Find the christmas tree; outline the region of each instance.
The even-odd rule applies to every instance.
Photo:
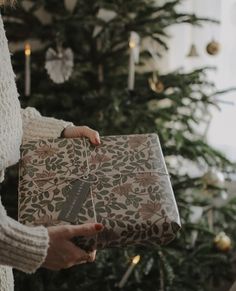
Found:
[[[21,1],[14,10],[10,9],[3,11],[7,35],[11,45],[17,42],[18,48],[14,53],[12,59],[22,106],[34,106],[44,115],[60,118],[79,124],[85,124],[98,130],[101,135],[158,132],[173,186],[182,222],[182,229],[177,239],[167,246],[148,249],[133,247],[100,251],[97,255],[96,263],[83,265],[58,272],[51,272],[43,269],[29,276],[15,270],[16,290],[91,290],[95,286],[100,290],[119,290],[118,284],[135,255],[140,255],[141,258],[122,290],[153,290],[170,291],[214,290],[218,287],[223,290],[222,282],[230,285],[233,280],[232,242],[235,238],[234,231],[234,220],[236,216],[236,201],[224,202],[222,197],[224,193],[224,178],[233,165],[222,154],[208,145],[203,134],[196,131],[196,125],[203,122],[212,105],[217,107],[215,86],[206,79],[206,68],[200,68],[188,73],[178,70],[164,75],[157,68],[154,72],[147,69],[147,62],[154,62],[153,57],[155,50],[150,52],[150,47],[167,49],[167,28],[174,24],[188,23],[192,25],[203,24],[204,20],[194,15],[177,12],[177,8],[181,1],[126,0],[108,1],[104,0],[68,1],[44,0],[46,1]],[[16,218],[17,166],[9,169],[7,178],[2,186],[2,193],[16,193],[10,197],[4,196],[4,201],[10,215]],[[138,57],[138,50],[140,50],[140,60],[137,68],[134,82],[134,64]],[[197,169],[198,175],[191,175],[189,169]],[[31,62],[31,73],[26,63],[27,57]],[[31,91],[29,84],[29,73],[31,77]],[[24,49],[25,42],[31,45]]]

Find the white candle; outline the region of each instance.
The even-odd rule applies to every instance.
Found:
[[[135,64],[138,63],[139,59],[139,45],[140,39],[139,35],[135,32],[131,32],[131,35],[129,43],[130,53],[129,69],[128,82],[128,89],[130,90],[134,90],[135,76]]]
[[[138,255],[134,257],[131,263],[131,264],[123,276],[121,280],[118,284],[117,287],[119,288],[123,288],[132,272],[134,268],[138,263],[140,260],[140,256]]]
[[[30,95],[31,87],[31,67],[30,62],[31,62],[30,58],[31,54],[31,48],[29,43],[28,42],[25,46],[25,95],[28,96]]]

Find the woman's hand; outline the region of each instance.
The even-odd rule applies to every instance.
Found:
[[[100,137],[98,132],[92,129],[87,126],[67,126],[63,131],[61,136],[67,138],[87,137],[88,137],[91,143],[95,145],[99,145],[100,143]]]
[[[103,229],[103,225],[96,223],[89,223],[81,225],[63,225],[48,227],[49,241],[49,246],[46,258],[42,266],[51,270],[57,270],[69,268],[75,265],[88,262],[93,262],[95,259],[96,252],[87,253],[87,252],[81,249],[74,244],[71,239],[78,236],[91,236],[96,234]]]

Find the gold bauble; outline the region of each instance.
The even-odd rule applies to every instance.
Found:
[[[217,55],[219,53],[220,49],[220,43],[214,40],[213,40],[207,45],[206,49],[207,53],[211,55]]]
[[[157,93],[161,93],[163,92],[165,88],[164,85],[158,77],[154,74],[153,73],[153,77],[148,79],[149,83],[151,90],[152,90]]]
[[[213,241],[216,248],[220,251],[225,252],[229,251],[232,247],[232,243],[230,237],[227,236],[224,232],[220,232],[214,239],[214,241]]]

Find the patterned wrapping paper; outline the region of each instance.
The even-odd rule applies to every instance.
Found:
[[[78,224],[97,221],[105,225],[104,231],[93,237],[88,238],[82,237],[77,239],[78,245],[87,250],[114,247],[123,247],[129,245],[160,245],[167,244],[175,238],[177,232],[180,228],[180,221],[177,207],[157,134],[142,134],[138,135],[107,136],[101,138],[101,146],[92,146],[88,139],[82,138],[66,139],[62,138],[39,140],[30,140],[21,145],[21,159],[19,165],[19,221],[28,225],[37,225]]]

